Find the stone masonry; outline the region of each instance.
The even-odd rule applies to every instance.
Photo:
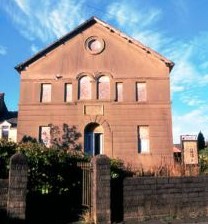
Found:
[[[96,224],[106,224],[111,223],[110,198],[110,161],[107,156],[101,155],[97,155],[99,156],[94,157],[92,161],[93,167],[93,186],[92,191],[93,197],[92,195],[93,205],[93,217]]]
[[[9,183],[8,194],[7,207],[7,211],[8,217],[13,219],[24,220],[25,218],[26,203],[27,185],[27,181],[28,169],[27,160],[25,156],[21,153],[17,153],[11,157],[10,164]]]
[[[197,177],[134,177],[125,179],[123,185],[124,192],[123,193],[124,219],[125,223],[137,223],[144,220],[149,219],[155,220],[159,218],[166,218],[168,217],[184,219],[185,218],[194,218],[202,216],[204,217],[208,216],[208,210],[207,212],[208,204],[208,176],[199,176]]]

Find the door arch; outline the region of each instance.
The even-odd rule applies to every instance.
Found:
[[[94,156],[99,154],[103,154],[104,152],[104,134],[103,127],[97,123],[91,123],[87,125],[84,130],[84,152],[90,155]]]

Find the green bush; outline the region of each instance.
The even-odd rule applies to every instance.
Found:
[[[7,179],[8,177],[9,171],[9,167],[10,157],[16,152],[17,144],[13,142],[7,141],[3,139],[1,139],[0,142],[0,179]]]
[[[110,159],[111,173],[111,178],[113,179],[124,178],[126,176],[131,176],[135,173],[132,170],[125,166],[124,161],[123,161],[119,159]]]
[[[201,174],[205,174],[208,175],[208,148],[204,148],[206,149],[200,150],[199,154],[199,158],[200,172]]]
[[[70,191],[74,187],[78,184],[80,184],[81,172],[81,168],[77,167],[77,163],[83,161],[87,161],[90,159],[81,152],[73,150],[69,151],[65,150],[60,150],[56,148],[46,148],[43,144],[35,143],[27,142],[29,143],[23,143],[19,145],[18,150],[25,154],[28,160],[29,169],[28,174],[29,178],[28,187],[29,191],[34,192],[45,193],[51,193],[62,194]]]

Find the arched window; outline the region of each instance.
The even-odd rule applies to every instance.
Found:
[[[106,100],[110,98],[110,80],[108,76],[101,76],[98,80],[98,99]]]
[[[84,76],[80,78],[79,81],[79,95],[78,93],[79,99],[84,100],[92,99],[91,98],[91,93],[92,95],[91,86],[92,86],[91,82],[91,78],[88,76]]]

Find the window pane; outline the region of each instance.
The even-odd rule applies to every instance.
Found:
[[[41,102],[51,102],[51,84],[42,84],[41,89]]]
[[[9,126],[2,126],[2,138],[6,140],[8,140],[9,134]]]
[[[116,83],[116,101],[123,101],[123,83]]]
[[[140,82],[136,83],[136,97],[137,101],[141,102],[146,101],[146,83],[138,83]]]
[[[87,76],[82,77],[79,81],[79,99],[91,99],[91,78]]]
[[[108,76],[101,76],[98,81],[98,99],[109,99],[110,97],[110,81]]]
[[[40,142],[41,142],[47,146],[45,147],[50,147],[51,140],[50,135],[50,127],[46,126],[42,126],[41,128],[40,126]]]
[[[147,126],[139,126],[138,129],[138,152],[141,153],[149,153],[150,149],[149,148],[149,127]]]
[[[65,83],[65,102],[72,102],[72,84],[71,83],[67,83],[66,85]]]

